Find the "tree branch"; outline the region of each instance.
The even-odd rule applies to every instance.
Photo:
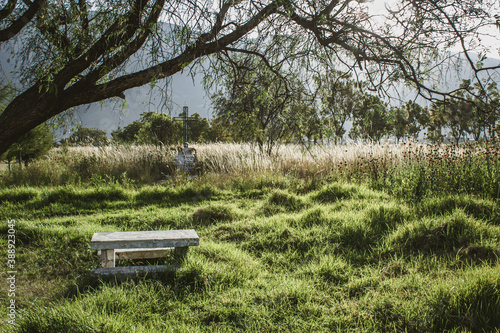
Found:
[[[278,1],[274,1],[257,13],[244,24],[238,27],[232,32],[208,44],[199,44],[197,41],[190,46],[181,54],[174,58],[144,70],[131,74],[122,76],[104,84],[91,85],[87,82],[77,82],[66,90],[68,98],[64,98],[58,108],[64,110],[74,106],[90,103],[113,97],[121,97],[124,91],[131,88],[141,86],[148,83],[153,79],[161,79],[174,74],[178,72],[194,60],[200,57],[218,52],[235,42],[254,28],[267,17],[275,13],[278,7]]]
[[[118,66],[125,62],[130,56],[134,54],[142,47],[152,31],[152,27],[158,20],[166,0],[157,0],[148,18],[143,24],[144,28],[131,42],[123,47],[111,57],[102,62],[102,63],[99,67],[88,74],[81,80],[85,84],[95,84],[100,79],[106,75]]]
[[[16,20],[8,27],[0,31],[0,42],[6,41],[12,38],[20,32],[33,18],[39,11],[46,1],[47,0],[34,0],[26,11]]]
[[[0,10],[0,21],[4,20],[6,18],[11,15],[17,3],[17,0],[9,0],[7,4]]]

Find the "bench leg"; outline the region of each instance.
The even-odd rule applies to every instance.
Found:
[[[188,251],[189,247],[176,247],[174,251],[174,256],[176,264],[181,265],[184,260]]]
[[[109,250],[102,250],[101,253],[101,263],[102,267],[109,268],[115,267],[115,250],[113,249]]]

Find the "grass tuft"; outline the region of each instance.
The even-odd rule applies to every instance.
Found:
[[[296,195],[288,193],[287,191],[280,190],[276,190],[269,194],[266,201],[261,210],[267,216],[273,215],[284,212],[298,212],[307,205],[304,200]]]
[[[433,292],[429,298],[429,302],[431,307],[431,318],[432,318],[430,330],[434,332],[450,331],[460,329],[466,329],[475,332],[492,332],[496,330],[500,327],[500,289],[500,271],[497,267],[493,268],[479,268],[466,274],[462,279],[453,281],[452,285],[448,284],[438,286]]]
[[[17,203],[26,202],[36,198],[39,196],[39,191],[33,188],[25,187],[20,187],[18,188],[10,189],[6,188],[4,189],[0,189],[0,202],[4,203],[7,202]]]
[[[500,225],[500,210],[497,203],[492,200],[481,199],[466,195],[453,195],[449,196],[445,196],[436,198],[427,198],[421,202],[418,207],[421,213],[427,215],[438,215],[450,213],[457,209],[463,209],[464,211],[477,219],[484,219],[496,225]]]
[[[192,219],[195,225],[208,225],[213,224],[217,222],[231,221],[237,218],[237,214],[228,206],[214,205],[209,206],[200,208],[192,214]]]
[[[406,253],[415,253],[454,254],[460,249],[480,241],[486,230],[469,218],[461,211],[457,210],[452,215],[431,219],[424,219],[405,225],[399,227],[389,236],[388,241],[394,251],[402,251]]]
[[[312,195],[311,198],[315,201],[322,203],[332,203],[336,202],[340,200],[350,199],[359,196],[359,191],[358,186],[351,184],[333,183],[335,184],[330,184],[324,187]]]

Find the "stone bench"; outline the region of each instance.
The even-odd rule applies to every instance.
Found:
[[[199,238],[194,229],[188,230],[143,231],[119,232],[106,232],[94,233],[91,242],[91,249],[100,250],[100,257],[102,268],[92,270],[92,275],[100,275],[123,274],[127,275],[139,273],[153,273],[168,270],[175,270],[179,268],[190,246],[199,246]],[[140,266],[130,266],[116,267],[116,261],[127,259],[145,259],[160,258],[165,256],[173,250],[176,265],[172,266],[162,265]]]

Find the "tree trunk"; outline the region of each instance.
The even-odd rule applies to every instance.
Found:
[[[0,117],[0,155],[4,152],[18,139],[23,135],[40,124],[46,121],[63,110],[59,111],[56,107],[57,103],[57,96],[52,93],[39,93],[37,84],[14,99],[7,107]]]
[[[75,78],[80,77],[88,68],[95,61],[104,54],[109,46],[105,34],[84,54],[77,59],[71,61],[55,75],[50,87],[43,83],[38,83],[19,95],[11,102],[0,116],[0,155],[4,153],[8,148],[24,134],[56,115],[73,107],[100,101],[114,97],[125,98],[123,91],[148,84],[153,78],[158,80],[173,75],[198,58],[218,52],[241,38],[276,11],[279,6],[279,2],[272,2],[257,13],[244,24],[237,26],[235,30],[217,39],[217,35],[222,27],[215,26],[209,35],[203,35],[182,53],[176,57],[143,70],[119,77],[102,84],[97,83],[102,76],[110,72],[95,70],[68,87],[68,83]],[[145,35],[139,34],[137,38],[130,43],[128,56],[136,52],[145,40]],[[117,58],[111,57],[114,62],[110,63],[113,69],[125,61],[121,56],[117,55]]]

